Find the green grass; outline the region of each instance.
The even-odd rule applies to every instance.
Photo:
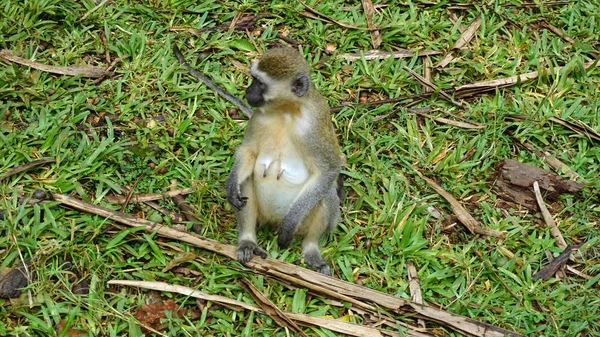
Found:
[[[365,91],[371,99],[421,93],[421,86],[401,68],[405,65],[422,73],[422,58],[345,62],[338,55],[371,49],[369,32],[349,29],[303,17],[299,3],[268,2],[114,1],[79,20],[96,5],[91,1],[34,0],[19,2],[0,0],[0,47],[25,58],[52,65],[86,64],[107,67],[106,53],[122,60],[115,65],[116,77],[97,83],[90,79],[54,75],[17,65],[0,63],[0,173],[42,157],[55,157],[57,162],[0,181],[0,208],[5,212],[0,232],[0,268],[10,267],[20,263],[19,253],[33,259],[37,276],[31,287],[33,307],[25,295],[14,301],[0,300],[0,336],[53,336],[61,319],[96,336],[131,336],[141,333],[132,315],[152,293],[105,285],[109,279],[153,280],[189,286],[210,293],[252,302],[251,298],[236,282],[245,275],[284,310],[337,317],[348,316],[348,311],[303,290],[291,290],[276,282],[241,270],[239,263],[139,231],[127,229],[99,217],[58,207],[55,203],[28,205],[17,199],[30,197],[35,190],[64,193],[117,210],[104,197],[122,185],[132,186],[140,176],[137,193],[162,193],[175,181],[179,187],[193,187],[195,192],[186,198],[198,208],[204,236],[235,245],[235,223],[223,190],[232,155],[241,138],[245,123],[233,119],[233,107],[190,77],[177,62],[170,48],[177,42],[192,65],[241,98],[248,81],[248,64],[265,46],[279,42],[278,31],[302,43],[302,49],[315,70],[312,78],[332,106],[357,99]],[[431,107],[433,115],[451,113],[486,126],[483,130],[465,130],[421,118],[400,106],[348,107],[333,115],[347,163],[345,167],[347,196],[341,221],[323,252],[337,277],[404,298],[410,298],[405,262],[413,261],[418,270],[425,303],[527,335],[564,336],[600,336],[598,279],[586,280],[567,273],[567,279],[532,282],[532,275],[547,263],[545,252],[560,253],[539,214],[510,210],[510,218],[501,213],[493,187],[493,166],[506,157],[550,169],[544,160],[516,146],[515,138],[551,153],[590,182],[579,194],[562,196],[551,208],[568,243],[583,243],[584,259],[574,267],[591,276],[599,275],[600,144],[547,121],[552,116],[579,121],[600,132],[600,69],[583,70],[582,65],[598,47],[600,7],[594,0],[583,0],[562,6],[524,9],[505,7],[518,1],[497,0],[488,7],[455,12],[463,19],[455,25],[449,20],[446,1],[425,8],[407,0],[381,9],[374,22],[384,27],[382,50],[392,51],[396,47],[447,51],[460,35],[459,24],[467,25],[481,12],[483,23],[463,56],[442,71],[435,71],[434,82],[442,88],[566,65],[558,77],[542,76],[534,81],[469,99],[462,110],[434,97],[417,105]],[[172,319],[165,336],[286,336],[270,317],[208,305],[199,320]],[[419,168],[465,204],[485,226],[510,232],[505,240],[472,237],[461,225],[446,231],[447,223],[430,216],[426,209],[431,205],[447,216],[452,213],[447,203],[415,175]],[[360,2],[335,1],[309,3],[316,10],[348,25],[367,26]],[[273,15],[258,22],[263,32],[217,31],[196,34],[169,30],[174,27],[200,28],[220,26],[239,13]],[[197,252],[204,260],[183,264],[201,276],[161,271],[177,253],[172,247]],[[272,257],[292,262],[299,258],[299,245],[281,252],[268,231],[261,231],[258,239]],[[543,19],[577,41],[573,46],[537,24]],[[154,218],[157,212],[144,205],[130,205],[125,211]],[[89,295],[73,295],[72,286],[84,278],[90,285]],[[519,123],[504,121],[509,114],[524,114],[536,121]],[[194,300],[164,293],[186,309],[197,305]],[[117,117],[92,126],[90,118],[106,112]],[[326,329],[305,328],[310,335],[335,336]],[[324,53],[327,42],[337,46],[332,56]],[[158,202],[166,209],[177,210],[171,200]],[[395,109],[399,112],[379,121],[375,118]],[[98,35],[106,34],[108,52]],[[504,248],[516,254],[511,260],[503,252]],[[499,276],[516,298],[497,280]]]

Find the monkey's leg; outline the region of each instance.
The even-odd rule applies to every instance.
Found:
[[[329,226],[331,216],[328,214],[329,208],[327,204],[328,200],[324,200],[318,204],[306,218],[301,230],[305,234],[302,244],[304,260],[312,268],[318,272],[330,276],[331,274],[331,269],[321,255],[319,248],[319,241]]]
[[[262,256],[260,257],[264,258],[268,257],[266,251],[259,247],[256,242],[256,228],[258,216],[258,207],[253,185],[251,179],[241,187],[241,192],[248,198],[245,206],[237,212],[238,240],[238,260],[243,264],[251,260],[254,255]]]

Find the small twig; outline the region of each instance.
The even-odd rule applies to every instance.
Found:
[[[101,2],[86,13],[79,19],[79,21],[83,21],[84,20],[90,15],[110,1],[111,0],[103,0]]]
[[[432,83],[432,66],[430,57],[425,57],[423,60],[423,78]],[[424,92],[428,92],[433,91],[428,85],[423,84],[422,87],[422,91]]]
[[[331,108],[330,112],[337,112],[342,110],[343,108],[354,105],[365,106],[377,106],[385,104],[396,103],[404,101],[425,98],[431,96],[434,92],[430,92],[426,93],[409,95],[381,100],[362,103],[343,103],[342,105]]]
[[[567,5],[571,3],[571,1],[549,1],[547,2],[535,3],[529,2],[531,3],[511,4],[502,4],[498,6],[508,8],[534,8],[554,6],[558,6]],[[477,6],[473,4],[457,4],[446,7],[449,9],[455,9],[462,10],[471,9]]]
[[[457,51],[465,46],[472,40],[481,24],[482,18],[480,14],[468,27],[461,35],[452,47],[450,52],[448,52],[442,60],[436,64],[435,68],[443,68],[450,63],[453,59],[453,52]]]
[[[383,29],[390,28],[392,27],[381,27],[367,28],[350,25],[337,21],[319,12],[305,3],[300,0],[295,0],[299,3],[312,15],[307,15],[307,13],[303,13],[305,16],[323,21],[330,23],[332,23],[344,28],[351,29],[367,31],[377,31]]]
[[[3,60],[22,65],[42,71],[56,74],[72,76],[79,76],[91,78],[101,78],[110,76],[114,73],[105,70],[100,67],[86,65],[76,66],[52,66],[40,63],[15,56],[8,50],[2,50],[0,53],[0,60]]]
[[[409,111],[418,115],[429,118],[437,122],[454,126],[467,129],[483,129],[487,126],[480,124],[469,122],[465,122],[457,121],[441,117],[436,117],[422,112],[416,111]]]
[[[223,98],[233,104],[238,108],[249,118],[253,115],[253,111],[251,108],[238,98],[227,92],[216,84],[209,78],[205,75],[199,72],[193,68],[189,65],[180,51],[176,45],[173,45],[173,51],[179,61],[190,73],[194,77],[200,81]]]
[[[184,189],[167,191],[167,192],[160,194],[138,194],[134,195],[130,198],[130,202],[136,203],[140,203],[148,201],[152,201],[164,199],[178,195],[184,195],[189,194],[195,191],[191,188],[186,188]],[[126,197],[118,195],[108,195],[105,197],[108,202],[122,204],[126,202]]]
[[[370,0],[362,0],[363,9],[366,17],[368,28],[376,28],[373,20],[373,16],[375,12],[374,4]],[[377,30],[370,30],[370,34],[374,49],[378,49],[382,42],[381,33]]]
[[[7,178],[11,176],[22,172],[33,168],[35,167],[56,161],[56,159],[54,158],[43,158],[41,159],[35,160],[26,164],[20,165],[12,169],[11,169],[2,176],[0,176],[0,181]]]
[[[441,96],[449,102],[459,107],[463,107],[463,104],[455,100],[445,92],[441,90],[434,84],[429,81],[422,76],[411,69],[405,66],[402,68],[424,85],[428,86],[430,88],[434,91],[439,93],[440,97]]]
[[[423,302],[420,285],[419,284],[419,277],[416,269],[412,261],[407,261],[406,264],[407,272],[409,280],[409,288],[411,296],[413,302],[423,304]],[[425,321],[419,318],[417,321],[418,326],[422,328],[426,328]]]
[[[286,315],[286,313],[281,310],[270,300],[255,287],[250,281],[245,278],[241,278],[241,283],[249,292],[262,309],[264,313],[271,317],[280,327],[284,328],[288,328],[293,331],[297,334],[301,336],[308,337],[292,320],[291,318]]]
[[[552,216],[548,210],[544,202],[540,189],[538,182],[534,180],[533,186],[536,199],[541,212],[543,216],[544,220],[550,229],[551,235],[557,240],[557,244],[560,248],[567,249],[568,246],[561,233]]]
[[[415,170],[418,176],[424,180],[429,185],[439,194],[450,203],[452,210],[459,220],[470,232],[495,237],[502,238],[506,236],[506,231],[499,231],[487,228],[481,227],[480,223],[476,219],[450,194],[432,180],[426,177],[420,171]]]
[[[600,134],[591,128],[586,125],[582,123],[576,124],[572,122],[567,121],[558,117],[551,117],[547,120],[559,124],[576,133],[583,136],[588,137],[593,140],[600,142]]]
[[[144,173],[143,173],[138,176],[138,177],[131,188],[125,188],[128,190],[125,200],[122,204],[121,211],[124,211],[128,205],[138,184],[143,176],[144,176]]]
[[[380,60],[390,58],[400,58],[421,57],[437,55],[442,53],[438,51],[426,50],[420,50],[400,49],[402,50],[392,51],[393,52],[371,50],[369,51],[358,53],[348,53],[339,55],[340,58],[350,61],[354,61],[363,59],[368,60]]]

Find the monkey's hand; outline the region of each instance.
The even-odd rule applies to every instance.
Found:
[[[266,251],[259,247],[255,242],[247,240],[243,240],[238,243],[238,248],[237,252],[238,256],[238,260],[243,264],[247,262],[252,259],[252,257],[256,255],[264,258],[268,257]]]
[[[238,192],[236,193],[228,194],[228,202],[238,211],[240,211],[247,203],[248,197],[244,197]]]
[[[291,224],[285,219],[284,220],[281,226],[279,227],[278,232],[278,246],[282,248],[286,248],[290,246],[294,238],[295,234],[295,230],[296,226]]]

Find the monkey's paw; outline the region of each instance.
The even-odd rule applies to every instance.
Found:
[[[240,194],[235,194],[231,195],[228,195],[228,200],[231,205],[238,211],[242,209],[247,203],[248,197],[244,197]]]
[[[310,251],[304,254],[304,261],[316,271],[327,276],[331,276],[331,270],[329,266],[322,257],[318,251]]]
[[[279,230],[278,233],[278,246],[281,248],[286,248],[290,246],[294,238],[294,234],[292,231],[286,230],[282,230],[283,225]]]
[[[238,243],[238,248],[237,252],[238,256],[238,260],[243,264],[251,260],[254,255],[264,258],[268,257],[266,251],[261,248],[253,241],[243,240]]]

